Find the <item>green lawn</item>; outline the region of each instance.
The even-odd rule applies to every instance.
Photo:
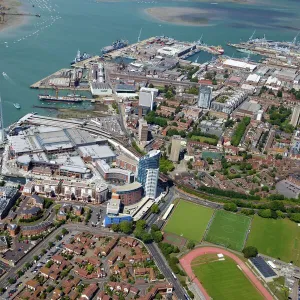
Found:
[[[237,251],[242,251],[243,247],[251,221],[251,218],[243,215],[231,213],[226,211],[218,210],[216,212],[205,239],[210,242],[215,244],[219,244]]]
[[[189,202],[183,201],[181,200],[175,208],[170,217],[165,227],[164,226],[164,231],[176,234],[190,240],[199,241],[202,239],[204,233],[208,223],[213,213],[212,209]]]
[[[231,258],[227,257],[222,261],[218,261],[217,255],[215,255],[215,259],[213,260],[210,254],[209,260],[205,263],[197,263],[197,257],[192,263],[192,268],[194,273],[206,290],[212,299],[217,300],[225,300],[223,299],[238,300],[242,299],[245,300],[259,300],[263,298],[249,280],[237,266],[235,262]]]
[[[218,141],[216,139],[208,137],[201,136],[197,136],[193,135],[191,138],[191,140],[197,141],[205,143],[213,144],[217,144]]]
[[[252,245],[258,248],[258,251],[263,254],[276,258],[279,258],[284,261],[288,262],[292,261],[298,266],[300,266],[300,227],[298,227],[298,224],[293,222],[288,219],[276,219],[278,220],[262,218],[256,215],[253,220],[250,233],[247,241],[247,245]]]

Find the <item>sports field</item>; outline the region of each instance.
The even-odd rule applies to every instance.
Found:
[[[189,202],[181,200],[174,209],[165,227],[164,226],[164,231],[176,234],[190,240],[199,241],[201,240],[206,229],[208,223],[213,213],[212,209]]]
[[[212,243],[217,244],[230,248],[234,250],[241,251],[243,247],[251,221],[251,218],[243,215],[231,213],[226,211],[218,210],[215,214],[212,222],[205,238],[205,240]]]
[[[260,254],[261,253],[275,258],[279,258],[284,261],[288,262],[293,261],[294,265],[300,266],[300,227],[298,227],[298,224],[293,222],[288,219],[270,219],[262,218],[256,215],[253,220],[250,233],[247,241],[247,245],[256,246]]]
[[[238,300],[242,299],[247,300],[259,300],[264,298],[262,296],[238,267],[236,262],[225,255],[225,260],[218,260],[217,254],[209,254],[193,259],[192,270],[211,298],[215,300],[222,299]]]

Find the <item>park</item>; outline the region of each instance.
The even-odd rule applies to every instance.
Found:
[[[200,242],[204,234],[208,224],[213,214],[213,210],[210,208],[195,204],[191,202],[180,200],[174,209],[165,227],[164,228],[164,232],[174,234],[193,241]]]
[[[240,252],[243,248],[251,222],[251,218],[240,214],[236,214],[220,210],[217,210],[214,216],[211,224],[205,237],[206,241],[226,247]]]
[[[300,252],[300,228],[297,223],[295,223],[286,218],[287,219],[272,219],[262,218],[256,215],[253,220],[250,233],[247,241],[247,245],[255,246],[258,250],[258,252],[287,262],[291,262],[292,261],[295,265],[300,266],[300,262],[299,258]]]

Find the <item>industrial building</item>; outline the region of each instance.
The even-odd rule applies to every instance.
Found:
[[[220,138],[223,133],[224,129],[224,121],[220,119],[216,119],[218,120],[205,120],[201,121],[198,128],[200,128],[202,132],[214,135]]]
[[[101,63],[97,64],[94,64],[91,69],[90,74],[91,81],[90,84],[91,92],[93,96],[103,96],[112,95],[112,90],[111,86],[107,83],[105,81],[105,76],[104,65]]]
[[[116,157],[115,153],[111,150],[109,146],[105,145],[86,145],[88,146],[84,146],[78,147],[78,152],[85,162],[86,161],[90,162],[93,161],[100,160],[104,160],[108,163],[114,161]]]
[[[226,68],[239,69],[247,71],[252,72],[257,68],[257,65],[243,61],[239,60],[227,59],[223,62],[223,66]]]
[[[162,56],[171,57],[179,57],[197,48],[195,44],[192,44],[188,45],[184,44],[175,43],[164,47],[157,50],[157,54]]]
[[[63,129],[55,127],[51,127],[41,126],[37,127],[33,126],[25,130],[19,135],[9,137],[10,149],[10,157],[15,157],[17,166],[26,171],[32,170],[32,174],[43,175],[56,175],[77,178],[90,178],[92,175],[91,170],[87,167],[86,162],[93,162],[97,160],[104,160],[108,162],[114,161],[116,156],[109,146],[104,144],[108,141],[102,138],[95,138],[85,131],[78,129]]]

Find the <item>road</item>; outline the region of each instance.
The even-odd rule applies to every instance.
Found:
[[[149,251],[153,257],[159,267],[159,268],[167,280],[173,285],[174,289],[174,293],[177,297],[177,298],[181,300],[185,299],[184,292],[184,291],[177,279],[174,278],[170,269],[165,259],[156,245],[157,244],[151,243],[153,244],[148,244],[147,247]]]

